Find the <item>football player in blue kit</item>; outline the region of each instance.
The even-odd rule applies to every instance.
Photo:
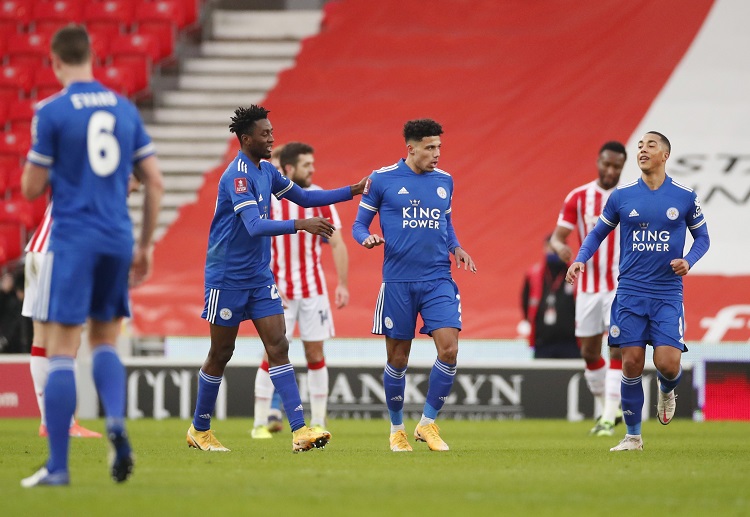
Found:
[[[289,360],[283,306],[271,269],[271,236],[305,231],[328,238],[335,230],[332,222],[320,217],[279,221],[269,219],[271,195],[285,198],[302,207],[322,206],[349,200],[363,192],[367,178],[354,185],[332,190],[304,190],[282,175],[269,161],[274,141],[273,128],[265,108],[253,105],[249,108],[238,108],[229,127],[240,143],[240,151],[224,172],[219,182],[216,206],[209,234],[205,273],[205,306],[202,317],[209,322],[211,341],[209,353],[199,373],[198,394],[193,422],[187,433],[187,445],[206,451],[229,451],[213,435],[210,424],[224,370],[233,353],[240,322],[251,319],[268,354],[269,373],[275,389],[280,393],[293,435],[293,452],[325,447],[331,435],[325,430],[315,431],[305,425],[303,409],[293,367]]]
[[[106,429],[113,451],[109,472],[115,481],[123,482],[130,476],[133,466],[132,453],[124,423],[126,390],[125,370],[114,348],[123,317],[129,316],[128,286],[140,283],[149,275],[153,250],[152,239],[163,190],[162,179],[153,147],[135,105],[93,80],[91,43],[84,27],[69,24],[54,34],[51,44],[52,69],[65,89],[37,104],[32,126],[32,145],[22,177],[22,192],[29,200],[42,195],[49,184],[52,194],[52,225],[48,254],[41,271],[33,318],[44,327],[48,345],[49,371],[44,395],[50,455],[45,466],[21,482],[24,487],[68,484],[69,425],[76,406],[74,363],[84,323],[89,319],[88,338],[92,350],[93,377],[106,417]],[[145,186],[143,224],[139,240],[135,244],[126,200],[132,171]]]
[[[422,417],[414,432],[415,440],[426,442],[431,451],[446,451],[450,448],[441,438],[435,420],[451,390],[456,372],[459,332],[462,326],[460,297],[458,289],[451,276],[450,254],[454,254],[457,266],[476,273],[476,267],[470,256],[461,248],[451,222],[453,179],[449,173],[437,168],[441,150],[442,125],[430,119],[408,120],[402,132],[406,143],[407,157],[394,164],[375,171],[370,175],[352,230],[355,241],[370,249],[384,244],[383,282],[377,299],[372,333],[385,335],[387,358],[383,379],[387,405],[391,420],[390,449],[395,452],[412,452],[405,430],[403,412],[407,366],[418,312],[425,323],[419,333],[431,335],[436,345],[437,357],[429,377],[429,387]],[[383,236],[371,234],[369,228],[377,212]]]
[[[615,299],[612,306],[608,345],[622,348],[623,374],[621,386],[622,409],[627,429],[626,437],[610,451],[643,450],[641,427],[644,398],[642,383],[646,346],[650,344],[654,349],[653,361],[657,371],[657,417],[664,426],[671,422],[676,406],[674,390],[681,379],[681,354],[687,350],[684,340],[683,278],[708,249],[710,242],[705,219],[695,192],[673,180],[665,171],[665,164],[671,153],[671,143],[661,132],[649,131],[638,142],[637,160],[642,173],[639,180],[618,187],[610,197],[594,229],[585,239],[573,264],[569,268],[566,281],[573,283],[587,261],[610,231],[620,224],[620,275]],[[684,255],[685,237],[689,229],[694,241],[688,253]]]

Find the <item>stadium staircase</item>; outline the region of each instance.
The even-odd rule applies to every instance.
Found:
[[[71,22],[84,23],[91,34],[95,55],[94,74],[102,83],[138,102],[158,151],[166,191],[155,238],[161,239],[183,204],[194,201],[206,172],[219,164],[227,150],[229,117],[235,107],[260,101],[273,86],[279,71],[292,66],[302,38],[318,31],[320,11],[280,11],[252,12],[215,9],[221,2],[213,0],[0,0],[0,51],[2,55],[0,82],[0,269],[12,268],[22,256],[24,245],[42,217],[49,198],[45,195],[30,204],[20,195],[20,175],[30,143],[30,127],[34,104],[60,90],[49,61],[49,39],[59,27]],[[141,227],[141,212],[142,194],[134,193],[129,201],[135,232]]]

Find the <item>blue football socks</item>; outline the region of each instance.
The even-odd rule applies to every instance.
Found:
[[[51,473],[68,472],[69,431],[70,423],[75,411],[76,403],[76,388],[74,368],[75,362],[74,357],[64,356],[51,356],[49,360],[49,373],[44,395],[49,447],[49,458],[46,469]]]
[[[406,379],[405,378],[407,367],[400,369],[394,367],[387,363],[384,370],[383,378],[383,382],[386,398],[387,407],[390,415],[390,420],[393,425],[403,425],[403,411]]]
[[[682,368],[681,366],[677,376],[673,379],[668,379],[665,377],[657,370],[657,376],[660,382],[660,388],[663,393],[668,393],[675,389],[679,383],[681,379],[682,373]]]
[[[113,346],[109,345],[103,345],[95,348],[92,353],[93,376],[97,391],[106,416],[108,433],[121,434],[124,430],[124,425],[126,390],[126,378],[125,369]]]
[[[431,371],[429,379],[429,383],[425,406],[423,412],[424,416],[432,420],[436,418],[445,401],[449,395],[453,385],[456,373],[456,364],[449,364],[436,359]]]
[[[274,385],[275,390],[279,393],[292,431],[295,431],[305,425],[304,416],[304,411],[301,400],[293,366],[290,362],[284,365],[269,367],[269,374]]]
[[[199,373],[198,390],[196,405],[193,422],[194,428],[198,431],[206,431],[210,429],[211,417],[214,411],[219,389],[222,381],[222,377],[216,377],[207,374],[201,369]]]
[[[621,401],[623,416],[627,429],[627,434],[632,435],[641,435],[642,414],[644,399],[644,395],[641,376],[634,378],[628,378],[623,375],[621,385]]]

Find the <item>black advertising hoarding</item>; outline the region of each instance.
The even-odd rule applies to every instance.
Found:
[[[592,418],[594,414],[594,401],[586,386],[582,369],[569,367],[536,367],[531,363],[527,366],[484,368],[459,368],[451,395],[441,412],[441,418],[498,420],[532,418],[555,418],[575,421]],[[127,364],[127,412],[129,418],[192,418],[195,403],[199,366],[162,363],[158,364]],[[329,417],[334,418],[388,418],[382,384],[382,367],[341,367],[329,366]],[[216,408],[216,418],[252,417],[254,380],[258,365],[233,365],[226,369]],[[426,396],[430,369],[425,367],[409,367],[405,397],[405,411],[407,418],[419,418]],[[678,392],[680,396],[675,417],[691,418],[696,405],[691,369],[685,368]],[[644,371],[644,387],[647,403],[648,416],[655,417],[656,395],[655,370]],[[309,400],[306,388],[306,369],[296,368],[303,403]]]

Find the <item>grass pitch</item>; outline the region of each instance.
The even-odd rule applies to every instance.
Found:
[[[430,452],[424,443],[414,444],[414,453],[390,453],[387,421],[335,420],[328,425],[334,437],[326,449],[297,454],[291,453],[291,434],[284,431],[270,440],[250,440],[251,419],[214,421],[215,433],[231,453],[209,453],[187,448],[184,436],[190,422],[172,419],[128,421],[129,431],[137,456],[134,476],[125,484],[115,485],[107,474],[107,447],[105,439],[71,439],[71,486],[22,489],[18,482],[42,464],[47,454],[47,440],[37,437],[38,420],[1,420],[0,479],[3,515],[207,516],[212,515],[292,515],[298,512],[320,516],[567,515],[605,515],[625,512],[630,515],[750,515],[750,423],[675,421],[665,428],[653,420],[644,424],[644,452],[608,452],[625,434],[621,425],[612,439],[586,436],[592,422],[572,423],[556,420],[492,421],[441,421],[441,434],[452,449],[446,453]],[[92,429],[103,431],[103,420],[81,422]],[[406,422],[410,437],[415,423]]]

